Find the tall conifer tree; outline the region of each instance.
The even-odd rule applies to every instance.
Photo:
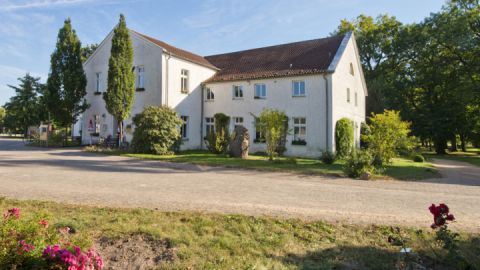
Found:
[[[77,121],[79,115],[83,113],[88,107],[85,97],[87,80],[82,66],[81,49],[81,43],[72,27],[70,18],[65,20],[64,25],[59,31],[57,39],[56,47],[51,56],[51,66],[45,94],[45,101],[54,120],[66,130]]]
[[[121,13],[119,22],[115,29],[112,39],[111,53],[109,61],[108,80],[107,90],[103,96],[108,112],[115,117],[119,127],[120,132],[119,137],[119,141],[122,142],[123,136],[123,120],[129,116],[131,108],[133,104],[135,92],[134,85],[135,76],[132,68],[133,64],[133,50],[129,34],[124,15]]]

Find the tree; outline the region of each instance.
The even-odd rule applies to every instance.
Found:
[[[86,46],[81,48],[81,53],[82,63],[84,63],[95,51],[98,47],[98,44],[94,43],[95,44],[86,45]]]
[[[4,123],[6,111],[4,107],[0,107],[0,133],[3,133],[4,131]]]
[[[257,129],[265,136],[266,144],[266,151],[270,160],[273,160],[275,156],[279,155],[279,147],[283,141],[285,141],[286,136],[288,133],[288,118],[285,113],[285,112],[273,109],[264,109],[260,115],[257,122]]]
[[[132,147],[135,152],[140,153],[163,154],[170,153],[173,145],[177,142],[180,137],[179,126],[183,123],[182,119],[178,117],[177,113],[172,109],[165,106],[159,107],[153,106],[149,106],[140,114],[136,115],[133,119],[136,128],[135,128],[132,141]]]
[[[354,147],[354,135],[353,124],[351,120],[347,118],[341,118],[336,122],[335,129],[335,138],[336,154],[338,158],[343,159],[349,156]]]
[[[133,105],[135,92],[134,85],[135,76],[132,69],[133,63],[133,49],[129,35],[129,31],[126,25],[125,17],[121,13],[119,22],[115,29],[112,39],[111,53],[109,61],[108,82],[107,91],[104,93],[103,98],[105,100],[107,111],[114,116],[118,124],[120,130],[119,139],[119,146],[123,141],[123,120],[129,116],[132,105]]]
[[[26,138],[27,135],[28,127],[34,125],[39,125],[41,120],[39,111],[41,111],[39,100],[39,94],[45,86],[39,82],[41,78],[34,78],[27,73],[23,78],[17,78],[20,82],[19,86],[13,86],[9,85],[9,87],[15,90],[15,96],[11,97],[9,102],[5,104],[5,108],[6,112],[4,122],[6,127],[13,132],[22,132]]]
[[[211,131],[207,134],[207,138],[206,143],[208,149],[212,152],[218,154],[225,154],[227,153],[230,141],[229,128],[230,117],[222,113],[216,113],[214,116],[214,123],[215,127],[213,131]]]
[[[410,137],[410,123],[401,120],[399,111],[385,110],[383,114],[373,114],[370,118],[370,134],[366,135],[365,139],[368,144],[368,149],[373,155],[375,160],[381,161],[382,164],[391,162],[391,159],[398,155],[398,151],[402,149],[411,150],[414,144],[414,138]]]
[[[72,27],[70,18],[64,21],[64,25],[59,31],[55,50],[51,56],[51,64],[49,77],[47,81],[47,88],[45,94],[45,102],[54,120],[61,126],[65,128],[65,144],[67,141],[68,128],[74,124],[78,118],[88,107],[85,97],[87,80],[83,68],[81,58],[81,43]]]

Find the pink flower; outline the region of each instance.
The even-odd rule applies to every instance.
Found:
[[[28,252],[26,253],[33,251],[35,248],[35,246],[31,244],[26,243],[25,240],[22,240],[18,242],[19,254],[23,253],[24,252]]]
[[[48,228],[49,224],[47,220],[43,219],[39,221],[39,224],[46,228]]]
[[[7,209],[7,213],[6,211],[3,216],[4,216],[4,219],[8,219],[8,218],[13,216],[15,219],[19,219],[20,217],[20,209],[18,208],[12,208],[8,210]]]

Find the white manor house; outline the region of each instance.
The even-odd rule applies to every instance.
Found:
[[[236,125],[242,125],[248,129],[250,134],[250,152],[265,151],[265,146],[255,129],[255,118],[266,108],[272,108],[284,111],[289,118],[290,133],[287,138],[285,155],[304,156],[319,156],[324,150],[335,151],[334,131],[336,121],[346,116],[354,123],[356,144],[359,144],[361,122],[365,121],[365,104],[367,90],[359,58],[359,54],[354,35],[350,33],[343,35],[209,56],[201,56],[178,48],[130,29],[130,34],[134,52],[134,71],[136,75],[136,91],[131,116],[141,113],[145,107],[150,105],[159,106],[164,105],[174,108],[185,122],[181,129],[183,141],[182,150],[205,148],[204,138],[208,130],[213,128],[214,114],[223,113],[230,116],[231,130]],[[107,111],[101,94],[106,91],[112,32],[102,42],[97,49],[83,65],[87,78],[87,102],[91,105],[79,122],[82,131],[82,140],[84,144],[95,143],[101,137],[116,136],[118,127],[115,119]],[[131,117],[124,121],[126,140],[131,141],[134,128]]]

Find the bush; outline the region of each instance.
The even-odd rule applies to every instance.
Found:
[[[324,164],[332,164],[334,163],[336,159],[335,154],[329,151],[324,151],[321,156],[320,159]]]
[[[89,250],[84,254],[81,248],[78,244],[85,240],[80,238],[76,239],[69,235],[69,227],[63,227],[58,230],[53,226],[50,226],[47,215],[36,214],[29,218],[22,217],[19,208],[12,208],[3,213],[3,220],[0,221],[0,269],[70,269],[75,270],[86,269],[97,270],[103,268],[103,262],[100,256],[93,250]]]
[[[367,123],[363,122],[361,123],[360,132],[360,147],[365,149],[369,147],[368,146],[367,137],[371,134],[371,130],[369,125]]]
[[[257,130],[264,134],[265,136],[267,148],[266,151],[269,157],[269,160],[273,160],[274,157],[281,154],[286,151],[285,144],[288,131],[288,118],[284,112],[276,110],[270,109],[264,109],[257,120],[256,126]]]
[[[374,168],[372,165],[372,158],[371,154],[367,151],[363,150],[353,150],[347,159],[343,169],[347,176],[352,178],[356,178],[360,177],[364,173],[374,173]]]
[[[344,159],[348,157],[352,150],[354,145],[354,136],[353,125],[351,120],[347,118],[342,118],[336,122],[335,131],[335,139],[337,158]]]
[[[230,118],[226,115],[222,113],[218,113],[214,115],[214,122],[215,126],[214,131],[207,134],[206,139],[206,145],[209,151],[216,154],[226,154],[228,151],[228,147],[230,142],[229,127]]]
[[[414,162],[418,162],[421,163],[425,161],[425,159],[422,155],[418,154],[414,156],[413,159]]]
[[[410,123],[401,120],[399,112],[393,111],[385,110],[383,114],[373,114],[370,118],[370,127],[371,131],[369,135],[365,136],[365,139],[368,144],[368,148],[377,159],[380,158],[383,163],[390,163],[392,158],[398,156],[399,151],[406,152],[411,151],[415,144],[415,138],[409,136],[410,132]]]
[[[135,130],[133,135],[132,144],[133,151],[138,153],[161,154],[167,154],[172,152],[172,148],[180,137],[179,127],[183,122],[174,110],[168,107],[164,106],[159,107],[155,106],[148,106],[144,111],[133,118],[133,122],[135,126]]]

